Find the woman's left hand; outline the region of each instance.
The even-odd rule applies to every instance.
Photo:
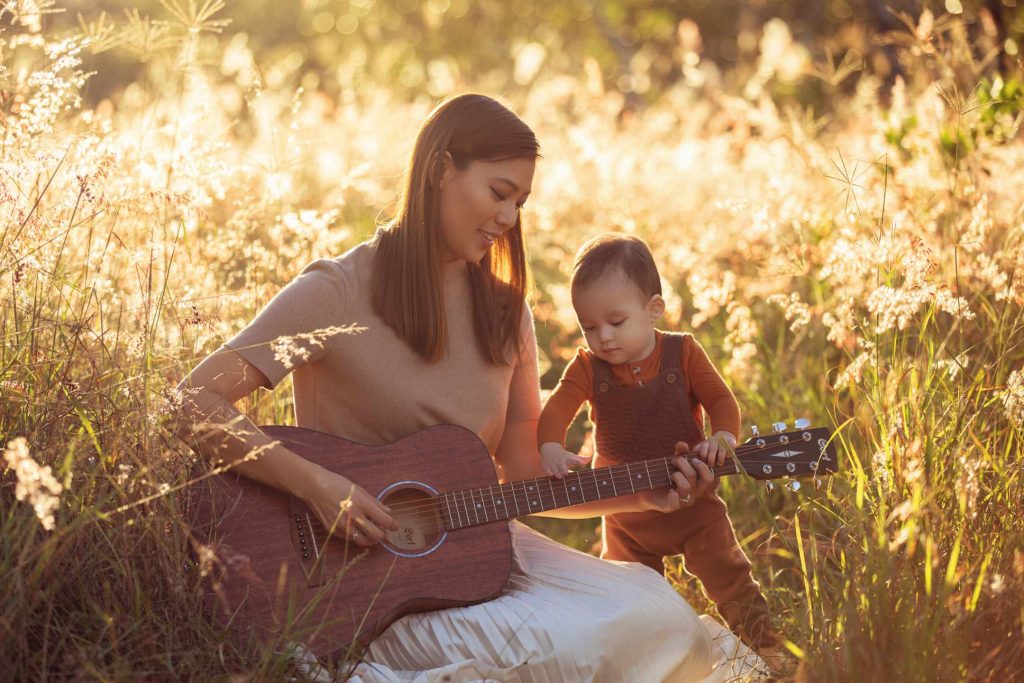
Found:
[[[675,445],[675,456],[672,460],[678,471],[672,474],[673,488],[649,491],[639,494],[641,503],[646,510],[665,512],[672,512],[692,505],[698,496],[704,495],[714,486],[714,475],[705,463],[699,460],[691,461],[684,455],[690,453],[687,443],[680,442]]]

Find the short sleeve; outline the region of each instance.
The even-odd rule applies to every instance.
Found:
[[[345,291],[343,275],[337,262],[327,259],[319,259],[306,266],[302,272],[279,292],[242,331],[225,344],[258,368],[269,380],[269,388],[276,387],[287,374],[302,365],[314,363],[325,355],[345,324]]]
[[[537,345],[532,314],[528,306],[524,306],[523,322],[521,328],[521,349],[514,368],[510,384],[506,423],[521,421],[538,420],[541,411],[540,401]]]

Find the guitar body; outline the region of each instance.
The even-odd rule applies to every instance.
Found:
[[[270,640],[288,624],[299,625],[302,641],[317,656],[344,656],[355,645],[366,644],[404,614],[479,603],[498,596],[509,578],[512,559],[511,536],[506,519],[448,532],[437,508],[436,493],[467,487],[497,487],[496,472],[486,448],[476,435],[460,426],[436,425],[384,446],[366,446],[308,429],[280,426],[260,427],[268,435],[302,457],[350,479],[391,507],[400,527],[382,543],[366,548],[348,542],[344,528],[330,537],[301,500],[232,472],[206,476],[200,462],[187,493],[188,514],[195,541],[213,550],[218,564],[206,575],[206,607],[238,635]]]

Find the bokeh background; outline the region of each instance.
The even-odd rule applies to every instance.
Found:
[[[66,2],[11,0],[0,11],[0,436],[4,450],[0,483],[0,666],[13,681],[54,678],[263,680],[306,675],[275,649],[229,642],[199,610],[199,572],[244,570],[244,559],[194,551],[179,505],[195,457],[171,432],[180,396],[172,389],[191,366],[238,330],[311,259],[343,253],[390,216],[418,125],[441,97],[476,90],[501,98],[535,129],[543,147],[533,194],[524,213],[544,391],[551,390],[580,340],[568,296],[567,275],[576,247],[596,233],[618,229],[647,239],[661,267],[668,305],[664,328],[694,332],[737,394],[748,426],[803,417],[835,431],[843,472],[794,491],[725,480],[721,492],[788,643],[784,677],[796,680],[1010,680],[1024,673],[1024,491],[1020,449],[1024,426],[1024,257],[1021,45],[1024,13],[1015,0],[988,2],[716,2],[413,0]],[[259,423],[293,422],[288,381],[241,406]],[[528,523],[585,552],[598,543],[597,521],[535,520]],[[700,612],[714,609],[676,561],[667,576]],[[572,448],[590,449],[584,414],[569,434]]]

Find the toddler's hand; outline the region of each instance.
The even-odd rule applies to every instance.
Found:
[[[706,462],[709,467],[722,466],[730,454],[734,452],[737,444],[736,438],[732,433],[723,430],[714,433],[711,437],[695,446],[693,453],[698,457]]]
[[[568,474],[571,467],[588,464],[592,458],[575,454],[564,449],[560,443],[549,442],[541,445],[540,450],[544,472],[549,476],[561,478]]]

